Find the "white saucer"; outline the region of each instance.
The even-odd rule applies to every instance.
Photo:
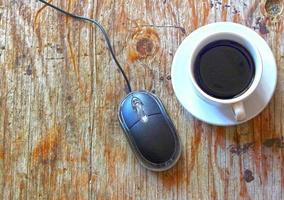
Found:
[[[220,22],[207,25],[198,29],[190,34],[182,43],[179,47],[174,57],[171,71],[173,88],[177,97],[180,102],[192,115],[201,120],[210,124],[224,126],[236,125],[247,121],[259,114],[267,105],[272,97],[275,90],[277,79],[277,70],[274,56],[270,48],[262,37],[252,30],[239,24],[224,22]],[[225,105],[219,106],[214,106],[203,100],[196,94],[188,74],[188,58],[192,51],[192,46],[195,46],[195,43],[208,35],[218,32],[229,30],[242,35],[244,37],[251,38],[251,41],[255,43],[258,47],[263,61],[263,72],[260,83],[254,93],[244,101],[245,109],[246,107],[247,116],[246,120],[239,122],[235,121],[231,106]]]

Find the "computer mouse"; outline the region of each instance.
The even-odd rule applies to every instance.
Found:
[[[181,152],[181,145],[179,137],[172,121],[166,111],[160,99],[155,95],[146,91],[135,91],[128,94],[120,103],[118,116],[120,124],[133,151],[140,162],[145,167],[153,171],[163,171],[172,167],[179,159]]]

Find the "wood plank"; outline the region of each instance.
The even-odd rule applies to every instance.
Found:
[[[93,0],[53,0],[52,3],[72,12],[98,19],[109,33],[117,58],[122,64],[135,90],[143,89],[154,92],[162,99],[179,133],[183,147],[181,159],[175,167],[165,172],[151,172],[143,168],[136,160],[124,136],[117,119],[118,104],[125,94],[125,83],[107,49],[102,34],[93,26],[64,16],[36,1],[16,1],[0,0],[0,141],[0,198],[5,199],[244,199],[282,199],[284,195],[283,149],[284,125],[283,121],[284,65],[283,14],[278,15],[283,5],[283,1],[271,0],[213,0],[174,0],[170,1],[114,0],[97,1]],[[170,77],[172,59],[179,45],[186,36],[199,27],[218,21],[231,21],[243,24],[254,30],[264,38],[272,49],[277,61],[278,71],[278,83],[274,97],[265,110],[255,118],[244,124],[232,127],[218,127],[206,124],[194,118],[180,105],[174,94]]]

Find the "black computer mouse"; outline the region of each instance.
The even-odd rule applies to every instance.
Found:
[[[176,163],[180,156],[181,152],[181,148],[180,139],[173,124],[160,99],[155,95],[146,91],[136,91],[130,93],[121,101],[119,109],[118,117],[122,128],[131,147],[131,148],[142,165],[147,168],[154,171],[163,171],[169,169]]]

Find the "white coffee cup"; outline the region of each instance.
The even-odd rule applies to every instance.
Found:
[[[217,106],[224,105],[228,105],[232,107],[232,111],[234,114],[236,121],[242,121],[246,120],[246,109],[243,102],[255,91],[261,79],[263,68],[263,64],[261,56],[258,48],[254,43],[243,36],[229,31],[222,32],[218,32],[201,39],[201,40],[195,42],[195,45],[191,47],[194,49],[192,54],[189,55],[189,68],[188,73],[191,81],[198,95],[203,99],[208,102]],[[251,84],[246,90],[246,91],[235,97],[230,99],[221,99],[211,96],[202,90],[198,84],[195,78],[194,73],[194,64],[197,57],[202,48],[211,43],[220,40],[230,40],[238,43],[245,47],[251,55],[253,59],[255,68],[255,74]]]

